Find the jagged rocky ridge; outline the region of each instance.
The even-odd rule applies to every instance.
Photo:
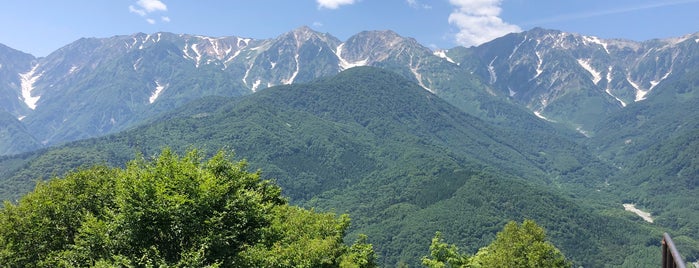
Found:
[[[0,53],[0,101],[4,110],[22,122],[34,140],[49,145],[116,132],[145,121],[153,116],[204,96],[236,96],[249,94],[269,86],[302,82],[334,74],[351,67],[364,65],[381,67],[400,74],[466,111],[476,115],[488,114],[486,104],[495,101],[519,103],[541,118],[568,124],[586,135],[603,114],[619,110],[629,104],[652,96],[652,92],[660,83],[689,68],[696,68],[699,35],[690,35],[676,39],[636,42],[621,40],[608,40],[557,31],[538,29],[508,35],[477,47],[433,51],[411,38],[402,37],[391,31],[369,31],[358,33],[343,42],[329,34],[319,33],[307,27],[301,27],[272,39],[255,39],[232,36],[219,38],[171,33],[139,34],[106,38],[83,38],[60,49],[44,58],[39,58],[4,47]]]
[[[460,48],[440,53],[452,61],[469,64],[468,68],[494,89],[495,94],[506,96],[527,107],[538,116],[547,120],[567,123],[584,133],[604,116],[636,102],[649,98],[658,85],[670,78],[697,68],[697,62],[699,58],[699,34],[692,34],[677,38],[642,42],[612,39],[608,40],[577,34],[537,28],[526,32],[510,34],[477,47],[468,49]]]

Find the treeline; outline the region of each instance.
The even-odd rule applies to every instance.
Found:
[[[260,179],[260,172],[247,172],[246,161],[234,162],[222,151],[205,161],[198,151],[191,151],[181,157],[167,149],[151,161],[143,157],[130,161],[124,169],[98,166],[82,169],[37,185],[35,190],[21,198],[16,204],[6,201],[0,212],[0,265],[4,267],[301,267],[376,267],[377,257],[367,237],[361,234],[351,246],[344,243],[345,233],[350,223],[349,216],[324,213],[289,205],[278,187],[272,181]],[[439,232],[433,240],[429,256],[423,258],[423,265],[430,267],[493,267],[501,264],[510,267],[570,267],[569,263],[551,243],[546,241],[543,229],[530,220],[520,225],[510,222],[493,242],[471,257],[458,251],[456,247],[442,242]]]
[[[0,214],[0,266],[7,267],[291,267],[370,267],[374,265],[374,253],[371,245],[363,237],[350,246],[343,244],[344,233],[349,225],[349,216],[323,213],[288,205],[279,187],[267,180],[261,180],[259,174],[246,171],[246,162],[231,162],[226,154],[220,152],[205,162],[197,151],[191,151],[182,158],[165,149],[153,162],[142,158],[131,161],[124,169],[97,166],[69,173],[63,178],[41,183],[16,204],[5,202]]]

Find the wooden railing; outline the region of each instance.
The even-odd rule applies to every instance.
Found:
[[[669,234],[664,233],[662,243],[662,268],[686,268],[683,260]]]

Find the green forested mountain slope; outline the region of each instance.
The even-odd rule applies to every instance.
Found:
[[[596,148],[601,156],[616,164],[620,170],[617,175],[610,178],[611,188],[628,203],[635,203],[651,213],[656,223],[673,231],[679,238],[680,247],[690,252],[686,257],[697,258],[698,244],[689,238],[696,239],[699,228],[699,208],[696,204],[696,198],[699,194],[697,189],[699,174],[699,120],[699,112],[696,108],[699,104],[699,72],[688,70],[658,88],[648,100],[631,105],[621,112],[609,117],[598,125],[598,135],[589,141],[592,148]]]
[[[61,173],[78,166],[97,163],[122,165],[138,151],[148,156],[157,153],[165,145],[179,151],[196,146],[210,152],[226,147],[264,171],[263,175],[276,178],[293,203],[351,214],[353,219],[352,233],[364,232],[369,234],[382,263],[392,266],[400,262],[415,263],[426,253],[428,244],[435,231],[442,231],[447,237],[472,251],[492,240],[495,233],[509,220],[534,219],[548,230],[554,243],[577,264],[595,267],[607,262],[619,265],[627,258],[637,263],[652,262],[655,257],[644,255],[655,249],[654,242],[660,234],[621,210],[620,199],[610,195],[604,185],[605,178],[614,171],[589,154],[585,149],[546,125],[518,123],[509,128],[488,123],[467,114],[398,75],[376,68],[363,67],[346,70],[338,75],[309,83],[270,88],[241,99],[203,99],[135,129],[116,135],[76,142],[46,151],[23,155],[19,158],[4,158],[0,165],[8,168],[3,175],[3,199],[12,199],[29,190],[34,180]]]
[[[24,125],[11,114],[0,109],[0,127],[0,155],[7,155],[19,152],[29,151],[37,149],[41,147],[41,145],[29,132]]]

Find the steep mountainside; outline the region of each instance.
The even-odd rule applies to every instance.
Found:
[[[484,93],[468,93],[465,99],[462,95],[464,86],[475,89],[479,86],[477,80],[453,64],[448,64],[412,39],[402,37],[390,31],[364,32],[352,37],[344,43],[328,34],[318,33],[305,26],[273,39],[258,40],[236,37],[215,38],[202,36],[163,33],[81,39],[64,47],[44,58],[34,60],[30,55],[6,65],[3,79],[8,85],[0,99],[9,104],[2,107],[22,121],[33,135],[45,145],[49,145],[116,132],[143,121],[149,117],[172,109],[190,101],[206,96],[238,96],[251,93],[269,86],[309,81],[316,78],[335,74],[349,67],[363,65],[381,66],[399,72],[416,81],[428,90],[449,92],[464,103],[475,103],[473,96]]]
[[[404,261],[414,265],[427,252],[428,242],[438,229],[470,251],[486,245],[507,220],[534,219],[545,227],[554,241],[567,255],[581,265],[598,266],[604,263],[622,264],[624,256],[641,263],[648,260],[637,256],[656,249],[646,244],[658,233],[623,211],[617,199],[604,189],[604,175],[613,171],[578,145],[549,129],[551,133],[535,137],[527,135],[527,129],[503,128],[467,114],[401,76],[376,68],[351,68],[335,76],[310,83],[275,87],[236,100],[209,98],[200,100],[138,128],[115,135],[77,142],[39,153],[3,159],[0,166],[11,167],[15,170],[3,178],[3,198],[14,199],[17,194],[27,190],[35,178],[61,173],[72,167],[103,162],[120,165],[133,156],[135,150],[151,155],[167,144],[177,150],[184,150],[192,146],[202,147],[211,152],[225,146],[264,171],[265,176],[276,178],[292,202],[317,208],[350,213],[354,219],[353,232],[367,232],[385,264],[392,266]],[[59,167],[51,163],[65,163]]]
[[[40,148],[40,145],[26,128],[18,119],[22,119],[21,115],[25,114],[30,110],[22,100],[28,93],[27,80],[24,72],[29,69],[35,60],[33,56],[10,48],[0,44],[0,108],[0,149],[0,155],[5,155],[28,151]]]
[[[658,86],[679,73],[696,68],[699,35],[688,35],[678,39],[654,40],[641,43],[621,40],[608,40],[550,30],[536,29],[503,37],[477,47],[467,48],[459,47],[445,51],[433,51],[415,41],[390,31],[369,31],[358,33],[343,42],[328,34],[316,32],[307,27],[301,27],[275,38],[258,40],[233,36],[216,38],[203,36],[163,33],[81,39],[64,47],[44,58],[36,59],[29,55],[4,47],[0,53],[2,57],[0,100],[5,110],[21,120],[30,133],[45,146],[117,132],[142,122],[150,117],[173,109],[193,100],[206,96],[242,96],[270,86],[310,81],[316,78],[332,75],[354,66],[376,66],[398,73],[468,113],[490,121],[512,124],[521,113],[533,113],[544,119],[561,123],[586,135],[594,135],[594,125],[605,115],[621,110],[627,105],[648,98]]]
[[[36,149],[41,148],[41,144],[31,135],[20,121],[7,111],[0,110],[0,129],[0,155],[8,155],[20,152],[36,150]]]
[[[498,95],[506,97],[526,106],[542,118],[567,124],[590,136],[594,125],[607,114],[615,112],[630,104],[644,100],[664,81],[685,72],[698,69],[699,53],[699,34],[688,35],[679,38],[641,42],[622,40],[606,40],[595,37],[538,28],[525,32],[510,34],[477,47],[455,49],[441,53],[479,75]]]
[[[617,175],[610,178],[616,193],[628,203],[635,203],[651,213],[658,224],[669,226],[676,230],[675,235],[693,237],[699,229],[699,217],[697,213],[696,197],[699,193],[699,163],[696,158],[699,153],[699,121],[699,112],[696,108],[699,103],[699,71],[689,69],[673,76],[648,95],[648,100],[632,104],[600,122],[596,127],[597,135],[588,142],[601,156],[621,169]],[[681,242],[683,248],[699,248],[697,244]],[[684,241],[684,237],[678,237],[680,241]],[[699,257],[696,253],[693,258]]]
[[[30,108],[20,100],[25,98],[24,94],[28,94],[26,86],[27,84],[24,73],[31,69],[32,64],[35,60],[34,56],[10,48],[0,44],[0,106],[5,111],[17,117],[27,113]]]

